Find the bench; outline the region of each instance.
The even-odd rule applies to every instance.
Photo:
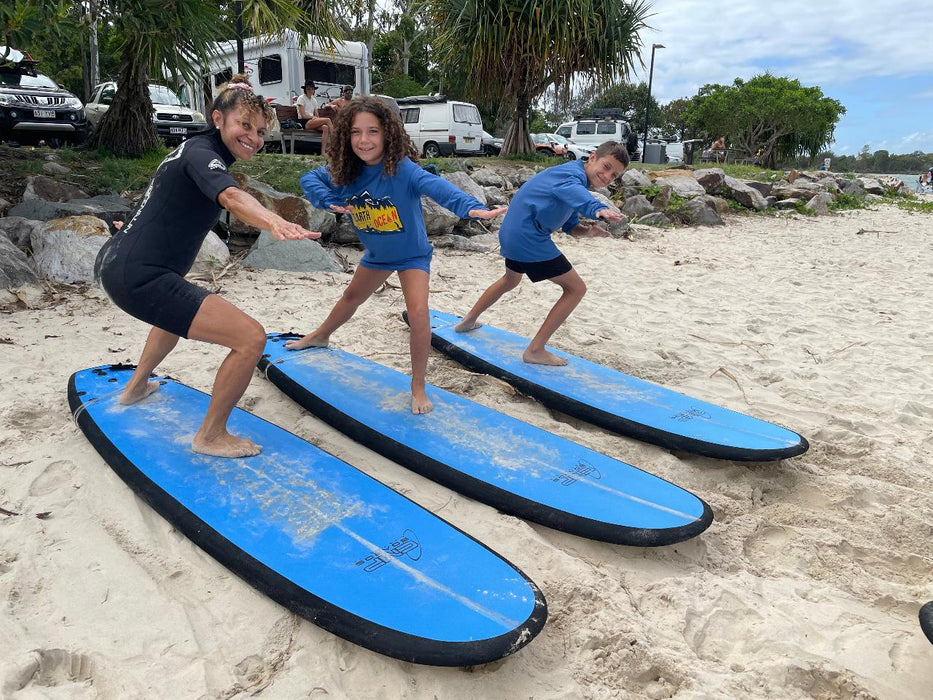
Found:
[[[272,129],[268,131],[264,140],[266,144],[273,143],[278,143],[282,153],[294,154],[295,145],[296,141],[305,143],[314,144],[320,149],[323,134],[319,131],[300,129],[283,129],[280,125],[289,120],[298,122],[298,108],[294,106],[273,104],[273,106],[277,122]]]

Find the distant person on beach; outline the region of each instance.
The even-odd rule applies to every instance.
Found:
[[[609,236],[608,230],[596,224],[582,225],[579,216],[613,222],[622,221],[622,216],[591,195],[587,188],[604,188],[621,175],[630,162],[629,154],[624,144],[608,141],[599,146],[586,162],[577,160],[549,168],[539,173],[522,185],[513,198],[499,231],[500,253],[505,259],[505,274],[484,292],[469,312],[455,328],[456,332],[468,332],[480,326],[479,317],[505,294],[518,286],[526,274],[533,283],[547,279],[561,287],[561,295],[548,314],[539,330],[523,353],[523,361],[535,364],[564,365],[566,360],[546,350],[546,343],[573,311],[586,293],[586,285],[551,238],[551,232],[559,228],[576,237]]]
[[[237,159],[248,160],[262,147],[267,122],[272,116],[271,109],[260,95],[255,95],[244,74],[237,74],[217,96],[210,112],[215,131],[182,142],[160,165],[128,221],[103,247],[96,258],[95,275],[113,302],[126,312],[152,326],[138,364],[119,400],[125,406],[141,401],[159,388],[149,376],[183,337],[227,346],[230,351],[217,372],[207,413],[191,444],[194,452],[223,457],[242,457],[258,454],[262,448],[247,438],[234,436],[227,431],[227,419],[248,385],[267,340],[262,325],[226,300],[185,280],[204,239],[224,208],[246,223],[269,231],[276,240],[317,238],[321,235],[281,218],[237,186],[228,169]]]
[[[431,411],[433,406],[426,393],[426,373],[431,341],[431,332],[428,302],[430,265],[433,249],[428,240],[421,203],[424,194],[462,218],[492,219],[503,214],[507,208],[490,209],[443,178],[432,174],[417,165],[418,153],[392,106],[381,98],[363,97],[350,100],[335,117],[328,165],[302,175],[301,184],[307,198],[314,206],[350,216],[365,252],[346,290],[320,326],[300,339],[287,342],[285,347],[291,350],[327,346],[332,333],[349,321],[361,304],[380,288],[393,272],[397,272],[406,306],[410,331],[412,413],[421,414]]]
[[[322,132],[321,152],[325,154],[328,134],[332,126],[332,119],[318,115],[318,103],[314,93],[317,84],[308,79],[303,86],[303,93],[298,99],[296,103],[299,119],[304,129]]]

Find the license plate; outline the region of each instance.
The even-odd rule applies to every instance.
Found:
[[[464,141],[467,143],[471,143],[476,139],[473,137],[464,137]]]
[[[183,127],[170,127],[169,132],[170,130],[170,134],[179,134],[183,135],[187,133],[187,130]]]
[[[37,109],[32,111],[35,118],[55,118],[56,114],[54,110],[47,110]]]

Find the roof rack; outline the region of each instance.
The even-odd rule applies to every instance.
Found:
[[[596,119],[609,120],[615,119],[622,120],[627,120],[627,113],[620,108],[595,108],[589,110],[584,114],[574,116],[574,121],[589,120],[598,120]]]
[[[442,94],[434,94],[430,95],[411,96],[402,98],[396,98],[396,102],[401,105],[420,104],[443,103],[448,101],[447,97]]]

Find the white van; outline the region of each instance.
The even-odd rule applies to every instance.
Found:
[[[251,37],[243,40],[246,71],[256,92],[282,105],[292,105],[302,93],[302,86],[306,80],[313,80],[318,88],[316,94],[321,103],[338,97],[343,85],[353,85],[355,95],[369,95],[371,87],[370,64],[366,43],[335,41],[333,53],[318,37],[308,35],[303,38],[293,31],[288,30],[283,35]],[[212,51],[214,58],[200,70],[201,78],[195,85],[183,81],[178,92],[182,103],[203,113],[216,95],[218,88],[229,80],[234,73],[238,72],[236,43],[232,40],[215,44]]]
[[[448,100],[444,95],[430,95],[401,98],[397,99],[406,131],[419,151],[426,157],[438,157],[442,155],[483,155],[483,127],[481,117],[476,106],[471,103]]]
[[[598,146],[607,141],[614,141],[625,144],[630,156],[634,161],[639,154],[638,147],[638,137],[631,128],[628,122],[618,119],[581,119],[561,124],[555,133],[565,137],[579,145],[589,145]]]

